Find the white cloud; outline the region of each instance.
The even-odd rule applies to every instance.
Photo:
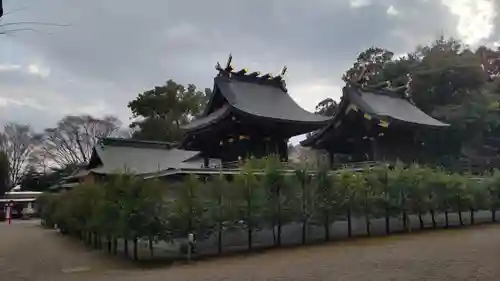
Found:
[[[457,31],[462,38],[467,44],[474,45],[480,42],[481,40],[489,38],[492,34],[494,29],[494,20],[498,14],[495,9],[494,0],[441,0],[443,4],[449,8],[450,12],[459,17]]]
[[[5,72],[11,71],[15,71],[20,69],[21,67],[21,65],[13,64],[0,64],[0,71],[7,71]]]
[[[31,98],[13,99],[15,98],[0,97],[0,109],[1,107],[14,106],[25,106],[36,109],[41,110],[45,110],[46,108],[35,100]]]
[[[394,7],[395,6],[390,5],[387,10],[386,12],[388,15],[395,16],[399,15],[400,12]]]
[[[46,68],[42,67],[37,64],[30,64],[28,67],[28,71],[30,74],[39,76],[43,78],[45,78],[49,76],[50,74],[50,68]]]
[[[313,112],[315,108],[318,103],[326,98],[331,98],[339,102],[342,92],[341,87],[334,85],[332,82],[333,79],[329,80],[325,79],[321,79],[319,80],[311,80],[306,83],[294,85],[292,84],[288,87],[293,99],[306,110]]]
[[[350,7],[355,8],[359,8],[371,5],[371,0],[351,0],[349,1]]]

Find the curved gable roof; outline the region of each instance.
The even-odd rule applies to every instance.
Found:
[[[216,86],[232,107],[251,115],[259,117],[267,118],[279,121],[289,121],[299,123],[325,125],[330,118],[309,112],[298,105],[283,88],[272,85],[257,82],[241,81],[237,79],[231,79],[219,76],[215,78],[215,84]]]
[[[370,92],[357,88],[349,91],[349,97],[352,103],[358,106],[364,112],[382,119],[391,119],[422,125],[440,127],[450,126],[428,115],[422,111],[415,105],[406,99],[383,93],[384,92]]]
[[[343,97],[338,107],[337,113],[333,118],[328,125],[317,131],[300,143],[303,146],[312,146],[326,134],[330,131],[335,129],[334,125],[343,114],[341,112],[346,110],[347,106],[351,103],[357,107],[363,112],[368,114],[378,119],[392,121],[399,121],[423,126],[440,127],[447,127],[449,124],[444,123],[426,114],[410,101],[401,97],[396,96],[392,93],[382,90],[370,91],[364,90],[360,87],[352,86],[343,88]]]

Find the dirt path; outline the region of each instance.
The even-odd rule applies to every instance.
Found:
[[[128,281],[135,280],[148,281],[173,280],[177,281],[218,280],[348,280],[362,281],[369,280],[437,280],[441,281],[454,280],[487,280],[500,281],[500,226],[479,226],[467,229],[442,231],[410,235],[358,240],[294,249],[274,251],[263,254],[244,257],[234,257],[200,262],[190,265],[182,265],[149,270],[126,269],[124,263],[118,262],[102,254],[85,249],[82,245],[52,231],[42,229],[34,222],[17,222],[11,226],[0,224],[0,280],[69,281],[77,280]]]

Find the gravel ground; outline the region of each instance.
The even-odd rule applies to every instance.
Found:
[[[229,257],[194,263],[190,265],[176,265],[153,269],[139,269],[99,252],[88,250],[80,243],[60,235],[55,231],[42,229],[36,221],[16,221],[12,226],[0,222],[0,280],[66,281],[81,280],[111,281],[116,280],[124,281],[139,280],[143,281],[170,280],[181,281],[214,280],[347,280],[437,280],[441,281],[454,280],[500,280],[500,226],[494,225],[422,233],[369,239],[361,239],[292,249],[280,250],[245,256]]]

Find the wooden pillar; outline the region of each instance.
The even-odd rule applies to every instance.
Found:
[[[280,158],[280,161],[288,162],[288,144],[286,139],[282,138],[281,138],[277,140],[278,142],[278,152],[277,152]]]
[[[334,161],[334,153],[330,150],[328,150],[329,165],[331,169],[333,169],[335,164]]]
[[[370,148],[369,159],[366,160],[370,161],[378,161],[379,159],[378,147],[377,140],[378,139],[374,138],[370,140]]]

